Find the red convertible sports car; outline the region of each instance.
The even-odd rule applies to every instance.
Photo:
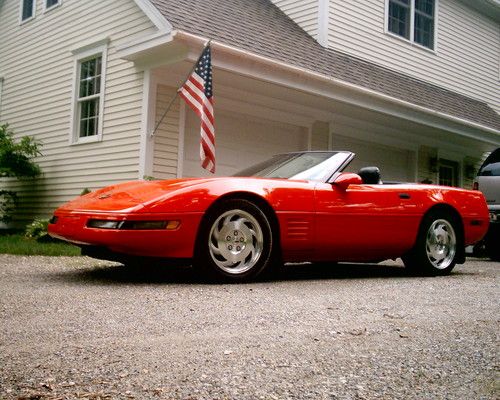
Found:
[[[465,247],[480,240],[488,230],[489,216],[485,200],[481,192],[441,186],[381,182],[378,167],[363,168],[358,174],[343,172],[354,157],[352,152],[317,151],[282,154],[230,177],[197,178],[156,181],[139,181],[117,184],[77,198],[57,209],[49,225],[49,234],[80,246],[83,254],[126,264],[174,260],[190,263],[206,276],[226,281],[241,281],[253,279],[265,270],[285,262],[316,262],[333,261],[374,262],[401,257],[407,267],[421,274],[440,275],[449,273],[456,264],[465,262]]]

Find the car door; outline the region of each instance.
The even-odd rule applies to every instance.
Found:
[[[325,183],[319,183],[315,189],[316,221],[316,231],[315,254],[320,260],[373,261],[398,257],[412,245],[416,232],[415,224],[411,222],[410,215],[407,211],[407,202],[411,200],[409,194],[397,188],[397,185],[350,185],[345,191],[335,184]]]

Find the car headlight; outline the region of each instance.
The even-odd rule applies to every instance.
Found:
[[[164,229],[169,230],[173,230],[177,229],[180,225],[180,221],[153,221],[155,220],[147,221],[118,221],[108,220],[90,219],[87,223],[87,227],[101,229],[108,229],[131,230],[160,230]]]
[[[123,222],[122,221],[102,220],[92,219],[88,221],[87,226],[92,228],[105,229],[118,229],[119,225]]]

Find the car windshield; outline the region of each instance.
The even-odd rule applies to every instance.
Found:
[[[280,154],[275,156],[270,159],[238,172],[233,176],[246,177],[278,178],[285,179],[308,180],[320,181],[325,182],[336,172],[352,157],[352,153],[346,152],[311,152]]]

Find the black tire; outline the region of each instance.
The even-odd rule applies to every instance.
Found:
[[[201,224],[196,243],[193,265],[206,279],[229,282],[241,282],[253,280],[265,270],[270,268],[276,257],[277,249],[268,217],[258,206],[248,200],[240,199],[228,199],[218,204],[206,214]]]
[[[412,250],[404,256],[402,258],[405,265],[410,271],[416,274],[429,276],[446,275],[452,271],[457,262],[463,242],[462,233],[460,226],[460,220],[454,215],[443,210],[431,211],[424,217],[420,226],[416,242]]]
[[[500,261],[500,223],[490,223],[489,229],[484,239],[484,243],[486,255],[493,261]]]

